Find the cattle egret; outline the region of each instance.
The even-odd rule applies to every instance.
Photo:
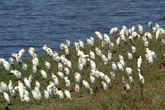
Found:
[[[44,90],[44,95],[45,99],[49,101],[49,96],[50,98],[49,94],[50,93],[46,90]]]
[[[64,71],[67,76],[71,75],[70,74],[70,72],[69,68],[65,67],[64,66]]]
[[[84,80],[82,81],[84,86],[91,91],[90,92],[90,93],[94,93],[92,92],[92,88],[90,88],[90,86],[88,82]]]
[[[32,90],[32,94],[34,99],[37,101],[41,101],[42,97],[41,92],[39,91]]]
[[[57,90],[56,93],[59,98],[63,100],[64,100],[64,95],[62,91],[61,90]]]
[[[110,62],[112,59],[112,54],[109,50],[108,53],[107,57]]]
[[[107,84],[111,85],[111,80],[108,76],[107,74],[106,76],[105,74],[104,79],[106,83]]]
[[[108,35],[106,34],[104,34],[104,41],[107,46],[110,42],[110,39]]]
[[[5,92],[3,92],[4,99],[8,102],[9,106],[11,104],[10,101],[9,95]]]
[[[21,79],[22,75],[21,72],[20,72],[16,70],[11,70],[10,73],[12,73],[19,79]]]
[[[28,50],[29,53],[34,59],[35,55],[35,49],[32,47],[31,46]]]
[[[128,39],[129,39],[132,44],[134,40],[132,36],[129,36]]]
[[[115,73],[114,72],[110,72],[110,73],[112,80],[115,80]]]
[[[126,71],[128,76],[132,76],[132,69],[130,67],[126,67],[125,70]]]
[[[96,34],[99,39],[99,40],[103,40],[103,38],[102,34],[98,31],[93,32]]]
[[[46,79],[47,81],[48,78],[47,73],[43,70],[39,71],[41,72],[42,77]]]
[[[32,69],[33,73],[36,74],[37,74],[37,66],[34,66],[33,64]]]
[[[124,85],[124,89],[126,92],[130,91],[130,86],[126,81],[125,87]]]
[[[29,80],[25,77],[24,80],[25,85],[31,90],[31,84]]]
[[[112,69],[116,71],[117,70],[117,66],[113,61],[112,63]]]
[[[84,44],[80,39],[79,41],[79,47],[83,49],[84,49]]]
[[[59,86],[59,81],[56,75],[55,76],[53,72],[52,75],[52,79],[53,79],[56,86]]]
[[[165,39],[162,39],[161,42],[162,45],[165,46]]]
[[[64,81],[65,79],[65,84],[68,89],[70,89],[71,83],[70,85],[70,81],[67,76],[66,78],[65,76]]]
[[[7,84],[3,82],[0,82],[0,93],[6,92],[7,94],[9,91]]]
[[[144,77],[141,75],[140,70],[141,69],[137,69],[139,77],[139,79],[142,85],[143,84],[145,83]]]
[[[156,32],[156,38],[157,40],[160,36],[160,27]]]
[[[137,61],[137,65],[139,69],[140,69],[142,62],[142,57],[140,56]]]
[[[91,59],[94,60],[95,60],[95,53],[94,52],[90,50],[89,53]]]
[[[91,74],[90,77],[90,81],[91,83],[95,83],[95,76],[94,78]]]
[[[120,44],[121,40],[119,36],[116,41],[117,46],[120,47]]]
[[[16,98],[16,91],[13,89],[12,90],[11,88],[10,93],[13,98]]]
[[[8,87],[9,91],[13,89],[13,87],[12,80],[9,80],[9,82]]]
[[[23,63],[23,65],[22,69],[26,71],[27,73],[28,68],[27,64]]]
[[[69,40],[66,40],[66,44],[68,48],[69,47],[70,49],[70,44],[71,44]]]
[[[64,74],[60,71],[58,71],[57,74],[61,79],[64,79]]]
[[[45,61],[45,65],[46,69],[51,70],[51,64],[49,62]]]
[[[58,63],[58,69],[59,71],[63,71],[63,65],[60,63]]]
[[[32,102],[30,98],[30,97],[25,95],[24,97],[24,101],[29,104],[33,103]]]
[[[66,96],[66,98],[69,98],[67,99],[72,100],[70,92],[68,90],[64,90],[64,92]]]
[[[133,57],[131,53],[127,52],[128,60],[133,60]]]
[[[143,34],[143,28],[139,23],[138,25],[138,30],[141,35]]]
[[[80,83],[81,79],[81,77],[80,73],[76,72],[74,75],[75,77],[75,81],[78,83]]]
[[[132,76],[129,76],[129,79],[130,83],[134,85],[134,80]]]
[[[40,90],[40,86],[41,88],[39,81],[35,81],[36,84],[35,84],[38,89]]]
[[[135,46],[131,46],[132,52],[134,54],[136,54],[136,47]]]
[[[103,81],[101,83],[103,87],[103,91],[104,89],[105,91],[109,89],[108,88],[107,84]]]
[[[11,56],[9,59],[10,64],[13,65],[14,65],[14,60]]]
[[[31,74],[28,78],[28,79],[31,84],[33,80],[33,76]]]
[[[124,71],[124,69],[123,65],[119,62],[117,62],[117,67],[118,65],[119,70]]]
[[[149,21],[148,24],[149,27],[152,31],[153,28],[152,21]]]
[[[80,89],[79,84],[76,83],[75,86],[75,92],[80,93]]]

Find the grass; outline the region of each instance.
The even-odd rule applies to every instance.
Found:
[[[53,81],[51,77],[51,73],[57,73],[57,62],[52,61],[51,57],[45,54],[38,56],[40,64],[40,68],[36,76],[34,76],[33,83],[33,87],[36,79],[41,83],[41,91],[43,96],[41,104],[37,104],[30,93],[30,98],[33,100],[31,105],[23,103],[20,99],[18,93],[16,98],[12,98],[10,95],[10,98],[12,105],[10,106],[11,110],[54,110],[54,109],[59,110],[104,110],[110,109],[115,110],[123,109],[124,110],[165,110],[165,66],[162,64],[165,63],[165,57],[162,56],[165,54],[165,48],[161,44],[161,40],[163,37],[165,40],[165,36],[162,36],[161,39],[154,39],[149,41],[149,48],[155,52],[158,56],[158,60],[154,60],[154,63],[152,67],[147,63],[145,56],[145,50],[143,46],[143,43],[141,39],[137,39],[134,43],[135,47],[137,48],[137,52],[136,56],[132,62],[127,59],[127,52],[131,52],[131,45],[130,41],[126,46],[123,42],[120,49],[116,45],[116,38],[112,38],[111,40],[115,45],[115,49],[116,53],[113,53],[112,61],[117,62],[119,61],[118,55],[120,54],[123,55],[127,66],[133,68],[133,77],[135,81],[135,85],[131,85],[131,92],[125,92],[123,88],[123,84],[121,80],[122,72],[118,70],[116,73],[117,79],[119,83],[113,83],[112,81],[112,86],[108,88],[108,91],[104,91],[101,86],[101,80],[97,79],[95,84],[90,84],[93,89],[96,93],[93,95],[89,94],[89,92],[83,85],[80,89],[81,92],[80,95],[74,92],[71,92],[72,97],[72,101],[67,100],[66,98],[62,101],[53,95],[48,103],[44,97],[43,91],[49,83],[43,79],[39,71],[41,69],[46,70],[45,65],[45,60],[51,63],[52,68],[51,72],[47,72],[49,80]],[[78,59],[75,48],[70,48],[70,55],[65,58],[69,59],[72,63],[72,69],[70,77],[71,83],[71,88],[74,88],[75,83],[73,74],[76,72],[79,72],[77,64],[78,63]],[[139,82],[139,78],[137,72],[137,58],[141,55],[143,60],[142,65],[141,73],[145,79],[145,83],[143,88],[143,101],[141,98],[141,87]],[[32,72],[32,66],[31,62],[32,58],[27,58],[22,61],[27,64],[29,69],[27,75],[22,69],[22,65],[16,64],[10,68],[12,69],[16,69],[22,73],[22,83],[24,77],[28,77]],[[0,68],[0,82],[4,81],[7,85],[9,80],[12,80],[15,87],[17,84],[17,78],[13,75],[8,75],[4,68]],[[110,77],[110,71],[112,71],[110,62],[106,67],[97,55],[95,61],[97,65],[97,69]],[[89,82],[90,66],[85,67],[85,71],[81,74],[83,79]],[[105,49],[101,49],[100,41],[96,41],[94,46],[100,48],[103,54],[107,55],[109,49],[106,47]],[[3,110],[7,104],[2,95],[0,95],[0,110]],[[95,52],[94,48],[85,45],[84,53],[88,54],[90,49]],[[64,81],[60,80],[60,86],[62,90],[66,89],[65,84],[64,86]],[[60,51],[59,55],[65,54]]]

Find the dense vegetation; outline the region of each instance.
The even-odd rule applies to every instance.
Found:
[[[92,110],[109,109],[116,110],[120,109],[129,110],[135,110],[133,109],[140,110],[161,110],[165,109],[165,94],[164,96],[165,90],[165,56],[163,56],[165,53],[165,47],[161,43],[161,39],[165,39],[165,36],[161,36],[158,40],[155,39],[153,34],[153,39],[149,41],[149,49],[153,50],[157,54],[158,59],[154,61],[153,65],[149,65],[146,60],[145,55],[145,51],[144,44],[141,38],[134,41],[133,45],[136,47],[136,54],[134,57],[133,61],[129,61],[127,57],[127,52],[131,52],[131,44],[127,38],[127,44],[122,43],[120,49],[116,44],[116,38],[111,38],[111,40],[115,45],[115,51],[112,55],[112,61],[116,63],[119,61],[119,54],[123,55],[127,67],[131,67],[133,71],[134,85],[130,84],[130,91],[128,92],[124,91],[123,87],[124,87],[122,80],[122,76],[126,74],[119,70],[115,72],[117,81],[112,81],[112,85],[108,87],[107,91],[102,90],[101,79],[96,79],[96,84],[91,84],[89,79],[90,69],[89,62],[82,73],[81,71],[82,79],[88,81],[93,90],[94,94],[90,94],[88,89],[86,89],[82,84],[80,87],[80,94],[79,94],[71,90],[72,101],[65,98],[64,102],[52,94],[50,101],[49,102],[42,96],[42,101],[39,105],[33,98],[30,92],[30,97],[32,101],[32,104],[28,104],[21,102],[18,93],[16,98],[10,97],[11,103],[12,103],[9,107],[13,110],[55,110],[53,109],[60,110],[85,110],[90,109],[88,110],[94,109]],[[52,81],[51,72],[55,73],[58,71],[57,66],[58,63],[53,61],[49,55],[43,54],[45,55],[37,55],[40,63],[40,67],[38,71],[37,75],[33,75],[34,77],[33,81],[38,80],[41,84],[41,91],[43,96],[43,91],[49,83],[48,81],[44,80],[40,73],[40,69],[46,70],[49,80]],[[72,62],[72,67],[71,74],[69,78],[71,82],[71,87],[74,91],[75,84],[74,73],[79,71],[77,63],[78,63],[78,59],[75,48],[70,48],[70,55],[65,57]],[[30,74],[33,74],[32,69],[32,64],[31,62],[32,58],[27,58],[22,61],[27,64],[29,69],[27,73],[22,69],[22,64],[16,64],[10,68],[15,69],[22,73],[22,77],[21,81],[23,82],[23,77],[29,77]],[[103,63],[100,58],[96,54],[96,61],[97,69],[110,77],[110,71],[114,71],[112,69],[111,62],[105,67]],[[17,78],[12,74],[8,75],[4,68],[0,68],[0,82],[3,81],[7,84],[9,83],[9,80],[12,80],[15,87],[17,84]],[[141,73],[144,77],[145,83],[142,87],[139,81],[139,77],[137,71],[137,59],[142,55],[143,63],[142,61]],[[95,41],[95,47],[100,48],[103,54],[107,56],[109,48],[107,47],[103,49],[100,41]],[[2,95],[0,95],[0,108],[1,110],[5,109],[6,104],[7,104]],[[95,48],[85,45],[85,49],[83,50],[85,54],[89,54],[89,50],[95,52]],[[45,61],[50,62],[52,67],[51,71],[47,71],[45,67]],[[66,88],[63,80],[60,80],[60,87],[62,91]],[[59,52],[59,56],[65,53],[63,52]],[[31,87],[34,87],[35,83],[33,83]]]

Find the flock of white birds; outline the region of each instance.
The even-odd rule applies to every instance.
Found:
[[[33,98],[38,102],[42,101],[43,97],[48,101],[53,94],[62,100],[65,98],[72,100],[72,96],[70,92],[71,88],[71,82],[69,78],[70,75],[74,75],[74,79],[76,83],[74,87],[74,92],[80,93],[80,85],[88,89],[90,94],[93,94],[93,90],[91,84],[95,83],[100,78],[102,87],[105,91],[108,90],[108,86],[112,85],[111,81],[115,79],[115,72],[118,70],[125,72],[128,76],[128,82],[123,76],[123,82],[125,86],[125,90],[128,91],[130,90],[130,84],[134,84],[134,79],[132,76],[132,71],[133,71],[131,67],[126,67],[126,62],[125,64],[124,58],[120,53],[119,57],[119,61],[117,63],[113,62],[113,58],[112,56],[114,49],[114,43],[110,39],[110,38],[107,34],[103,34],[103,36],[100,32],[96,31],[94,32],[99,39],[103,48],[107,46],[109,47],[108,55],[104,55],[100,49],[94,45],[95,39],[92,37],[86,39],[88,45],[95,48],[95,53],[91,49],[88,54],[83,53],[85,49],[84,44],[80,39],[78,42],[74,42],[75,47],[77,56],[79,57],[78,62],[78,66],[79,72],[72,74],[72,62],[65,57],[70,55],[70,46],[71,42],[68,40],[66,40],[66,44],[62,43],[60,44],[60,48],[65,54],[61,55],[61,56],[46,45],[42,47],[46,54],[50,56],[54,62],[58,63],[58,70],[57,74],[51,73],[51,82],[48,78],[48,73],[51,69],[51,65],[49,61],[45,61],[45,66],[46,70],[41,69],[40,72],[45,81],[49,81],[49,82],[42,95],[40,81],[34,81],[33,78],[38,71],[38,67],[40,66],[40,62],[38,58],[34,48],[32,47],[29,48],[28,51],[32,58],[32,68],[33,74],[28,74],[31,76],[22,78],[22,73],[17,70],[11,70],[11,65],[15,65],[15,63],[21,64],[23,70],[27,72],[30,68],[22,61],[22,56],[26,50],[22,49],[17,53],[12,53],[12,57],[9,58],[9,62],[2,58],[0,58],[0,63],[7,72],[9,74],[13,74],[18,80],[18,85],[14,87],[10,79],[8,86],[5,82],[0,82],[0,94],[3,94],[4,98],[8,104],[11,104],[9,95],[10,96],[14,97],[18,96],[22,102],[31,104],[32,100],[31,101],[30,95],[32,94]],[[154,51],[149,49],[149,40],[153,40],[152,34],[148,32],[143,33],[143,28],[139,23],[138,28],[138,32],[135,31],[135,26],[129,29],[123,25],[120,31],[116,26],[110,30],[110,36],[117,36],[116,43],[120,50],[121,42],[127,43],[127,38],[132,43],[137,39],[143,39],[144,45],[146,52],[145,56],[146,60],[149,64],[153,64],[155,58],[157,60],[157,55]],[[110,73],[110,77],[97,69],[97,65],[95,61],[95,55],[99,56],[105,66],[110,63],[112,67],[112,71]],[[155,36],[154,40],[161,39],[161,35],[165,35],[165,30],[160,27],[157,23],[153,26],[151,20],[148,24],[150,28]],[[139,79],[142,85],[145,84],[145,79],[141,73],[142,57],[140,56],[137,61],[137,68]],[[84,70],[85,66],[87,66],[87,62],[90,62],[91,73],[90,71],[89,75],[90,83],[83,79],[81,74]],[[135,60],[134,56],[136,53],[136,47],[131,45],[132,52],[127,52],[128,60]],[[60,85],[60,80],[64,80],[66,87],[64,91],[59,89]],[[165,39],[162,39],[160,43],[165,47]],[[35,85],[33,88],[32,84]]]

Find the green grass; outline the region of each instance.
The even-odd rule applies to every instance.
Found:
[[[137,49],[136,57],[142,56],[143,61],[142,64],[141,74],[145,77],[145,83],[143,88],[143,100],[141,99],[140,90],[141,89],[137,72],[137,58],[134,57],[134,61],[128,61],[127,56],[127,52],[131,52],[131,45],[130,41],[126,46],[123,42],[120,49],[116,45],[116,38],[112,38],[111,40],[115,45],[115,49],[116,53],[113,53],[112,61],[116,62],[119,61],[118,55],[120,54],[123,55],[127,66],[133,68],[133,77],[135,81],[135,86],[131,85],[131,91],[126,93],[123,89],[123,84],[121,80],[122,72],[118,71],[116,72],[118,83],[112,83],[112,87],[108,87],[108,91],[103,91],[101,87],[101,80],[96,79],[96,84],[90,84],[95,92],[94,96],[88,93],[90,92],[82,85],[80,89],[81,93],[80,95],[74,92],[71,92],[72,97],[72,101],[67,100],[66,98],[62,101],[53,95],[48,103],[45,99],[43,95],[42,99],[41,104],[37,104],[33,98],[31,92],[29,97],[33,100],[31,105],[23,103],[20,99],[18,95],[15,99],[10,96],[10,98],[12,105],[10,106],[11,110],[55,110],[53,109],[60,110],[91,110],[91,109],[95,110],[99,110],[103,109],[104,110],[109,109],[116,110],[120,109],[127,110],[165,110],[165,68],[163,65],[165,59],[163,59],[163,54],[165,54],[165,48],[161,44],[161,38],[165,38],[163,35],[160,39],[156,40],[155,38],[149,42],[149,48],[154,51],[158,55],[158,60],[154,60],[154,63],[152,67],[146,62],[145,55],[145,50],[143,46],[143,43],[141,39],[137,39],[134,44]],[[35,80],[39,80],[41,84],[41,88],[42,96],[44,90],[49,83],[43,79],[39,71],[41,69],[46,70],[45,65],[45,60],[51,63],[52,68],[51,72],[47,73],[50,81],[53,81],[51,77],[51,73],[57,73],[57,62],[52,61],[51,57],[47,55],[39,55],[40,68],[36,76],[34,76],[33,87]],[[70,55],[66,57],[72,62],[72,69],[70,77],[71,83],[71,88],[74,88],[75,84],[73,75],[75,72],[79,72],[77,64],[78,62],[78,58],[76,54],[75,48],[70,48]],[[11,69],[16,69],[22,73],[22,83],[24,77],[28,77],[32,72],[32,66],[31,62],[32,58],[27,58],[22,61],[27,64],[29,69],[28,74],[25,74],[25,71],[22,70],[22,65],[15,64]],[[110,77],[110,71],[112,71],[110,62],[106,67],[97,55],[95,61],[97,65],[97,69]],[[13,75],[7,75],[6,71],[2,67],[0,70],[0,82],[4,81],[7,85],[9,80],[12,80],[15,87],[17,84],[17,78]],[[85,67],[85,71],[81,73],[82,79],[89,81],[90,66]],[[7,104],[4,99],[2,95],[0,97],[0,110],[3,110]],[[102,49],[100,45],[100,41],[96,41],[95,46],[101,49],[103,54],[107,55],[108,51],[108,48]],[[94,48],[85,45],[84,53],[88,54],[90,49],[95,52]],[[64,86],[64,81],[60,80],[60,86],[62,90],[66,89],[65,84]],[[59,55],[65,54],[63,52],[59,52]],[[96,89],[97,86],[97,91]]]

